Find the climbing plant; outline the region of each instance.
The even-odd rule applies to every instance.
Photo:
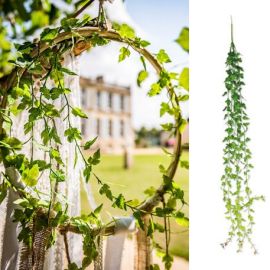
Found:
[[[63,197],[58,194],[59,183],[66,181],[64,172],[67,165],[61,157],[59,147],[62,143],[62,137],[58,134],[56,120],[66,121],[68,127],[64,132],[67,141],[75,147],[77,155],[81,157],[84,163],[83,175],[86,182],[95,181],[99,184],[99,193],[111,201],[112,206],[127,211],[131,211],[137,222],[138,228],[146,233],[148,238],[153,238],[155,231],[164,232],[166,241],[163,259],[166,269],[170,269],[174,258],[169,254],[170,224],[169,218],[174,218],[181,226],[188,226],[188,220],[181,208],[186,204],[184,197],[184,192],[173,179],[180,162],[181,146],[181,135],[187,123],[181,113],[180,102],[188,100],[188,68],[184,69],[180,75],[166,70],[165,65],[171,61],[165,50],[160,50],[156,55],[151,54],[146,48],[150,43],[136,36],[134,30],[126,24],[113,24],[112,28],[108,26],[105,13],[101,3],[98,17],[93,19],[86,15],[80,19],[76,18],[80,13],[61,19],[61,26],[46,28],[42,31],[39,39],[34,42],[25,42],[16,44],[16,57],[9,62],[12,66],[11,72],[3,77],[1,83],[0,122],[0,144],[1,162],[5,169],[2,173],[0,189],[0,203],[4,200],[11,189],[21,198],[13,202],[20,207],[14,210],[13,221],[19,223],[21,229],[17,239],[35,252],[33,245],[36,232],[44,231],[44,250],[50,248],[55,242],[56,230],[66,238],[66,232],[81,234],[83,239],[83,249],[82,268],[70,260],[68,243],[65,239],[66,255],[69,269],[84,269],[98,257],[98,239],[103,235],[115,234],[115,221],[104,224],[100,217],[102,204],[87,215],[73,217],[68,215],[68,205]],[[92,138],[83,144],[81,130],[74,126],[70,120],[71,115],[81,118],[88,118],[82,109],[71,105],[68,98],[73,89],[69,89],[64,80],[64,76],[77,76],[77,74],[63,65],[63,57],[68,53],[78,55],[90,48],[106,45],[112,41],[123,43],[119,56],[119,63],[129,57],[131,48],[137,52],[142,63],[142,70],[137,77],[139,86],[148,78],[148,64],[154,67],[158,75],[158,80],[151,85],[148,96],[156,96],[166,89],[168,93],[169,101],[161,104],[160,115],[168,114],[172,116],[173,121],[162,125],[163,129],[173,134],[177,139],[177,144],[174,153],[167,153],[173,158],[167,169],[164,165],[159,166],[162,181],[160,187],[148,190],[149,197],[142,202],[135,202],[128,199],[122,194],[113,194],[109,185],[102,180],[95,172],[94,168],[101,160],[99,149],[87,157],[82,151],[90,149],[95,143],[96,138]],[[18,138],[12,136],[13,119],[23,112],[28,112],[28,118],[24,125],[24,133],[30,137],[27,141],[22,141]],[[38,181],[45,172],[49,175],[47,180],[50,184],[50,194],[44,199],[40,199],[41,192],[37,187]],[[185,28],[180,34],[177,42],[188,52],[187,34],[189,29]],[[39,159],[35,159],[34,152],[37,148],[49,156],[49,162]],[[45,124],[39,134],[34,134],[34,128],[39,120]],[[43,260],[34,254],[32,261],[33,268]],[[30,155],[23,154],[23,150],[29,142],[32,149]],[[65,104],[61,107],[55,105],[55,100],[60,98],[65,100]],[[94,1],[83,1],[82,10]],[[162,217],[163,225],[156,222],[155,217]],[[151,269],[159,269],[158,265],[147,265]],[[42,143],[37,145],[35,137],[40,137]],[[153,243],[157,248],[161,248],[153,239]],[[187,162],[182,162],[183,166],[187,166]]]
[[[35,33],[39,31],[43,27],[54,24],[65,11],[52,1],[42,0],[27,0],[23,1],[17,0],[8,1],[4,0],[0,2],[0,35],[1,39],[0,46],[0,52],[1,56],[0,61],[0,77],[10,72],[12,68],[12,64],[8,61],[16,58],[16,52],[13,47],[13,43],[22,40],[30,40]],[[70,0],[62,0],[62,6],[68,5],[73,6]]]
[[[230,223],[229,236],[226,242],[221,246],[225,247],[235,238],[238,246],[238,251],[241,251],[245,242],[249,242],[255,254],[257,252],[251,238],[254,224],[254,202],[258,200],[263,200],[263,196],[254,196],[249,184],[250,176],[250,172],[253,167],[251,162],[252,154],[248,146],[250,139],[247,134],[250,120],[247,114],[245,101],[242,92],[244,74],[244,70],[241,66],[242,59],[240,53],[237,52],[233,39],[233,32],[232,32],[230,48],[226,62],[227,70],[226,69],[227,76],[225,80],[225,84],[226,90],[223,95],[225,98],[225,104],[224,113],[225,111],[226,134],[223,141],[225,145],[223,157],[224,163],[224,173],[221,179],[223,198],[226,208],[226,217]]]

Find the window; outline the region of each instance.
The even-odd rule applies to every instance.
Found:
[[[86,134],[86,119],[82,119],[81,126],[81,131],[83,136],[87,135]]]
[[[125,136],[124,127],[125,129],[124,122],[123,120],[122,120],[120,120],[120,136],[123,137]]]
[[[86,89],[82,89],[81,96],[81,102],[83,107],[86,107],[87,105],[87,95],[86,97],[87,92],[86,94]]]
[[[114,136],[113,135],[113,123],[111,119],[109,121],[108,132],[110,137]]]
[[[100,108],[101,106],[101,92],[98,91],[97,94],[97,108]]]
[[[96,132],[97,136],[100,136],[100,132],[101,134],[100,129],[101,131],[101,126],[100,119],[97,119],[96,122]]]
[[[112,93],[109,93],[108,96],[108,106],[111,110],[112,108]]]
[[[120,107],[121,111],[124,111],[125,107],[124,109],[124,97],[122,94],[120,97]]]

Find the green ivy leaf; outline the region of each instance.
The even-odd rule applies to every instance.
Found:
[[[69,75],[74,75],[72,76],[77,75],[76,73],[66,68],[63,67],[62,66],[59,70]]]
[[[86,150],[90,149],[90,147],[94,144],[98,137],[93,138],[95,139],[86,142],[84,146],[84,150]]]
[[[53,127],[54,128],[46,127],[45,128],[41,133],[41,137],[43,141],[44,145],[47,145],[48,143],[51,139],[55,141],[56,143],[61,144],[61,141],[59,135],[58,137],[57,130]]]
[[[160,117],[162,117],[165,113],[172,114],[172,111],[168,103],[162,102],[161,104],[160,113]]]
[[[89,164],[94,165],[96,165],[100,163],[100,149],[98,149],[93,155],[91,158],[90,156],[88,160]]]
[[[181,120],[179,128],[180,133],[183,134],[183,132],[184,132],[186,127],[188,123],[189,122],[185,119],[181,119]]]
[[[150,238],[153,234],[155,230],[155,227],[152,219],[150,219],[149,222],[147,230],[147,236],[150,236]]]
[[[143,56],[140,56],[140,61],[142,62],[145,72],[147,69],[146,70],[146,65],[145,58]]]
[[[153,196],[156,192],[156,188],[153,186],[151,186],[145,190],[144,193],[145,194],[149,196],[149,197]]]
[[[8,188],[6,184],[4,183],[3,182],[0,186],[0,205],[6,197]]]
[[[87,256],[88,257],[84,257],[82,262],[82,266],[83,268],[84,269],[90,265],[92,263],[93,259],[92,258]],[[78,268],[79,270],[81,269],[79,268]]]
[[[162,174],[166,174],[167,171],[164,165],[160,164],[159,167],[159,169]],[[170,155],[168,156],[171,156],[171,152]],[[166,149],[165,148],[165,150],[166,150]],[[167,153],[166,152],[166,154],[167,154]]]
[[[91,38],[91,43],[93,47],[106,45],[106,44],[110,43],[108,42],[110,41],[100,36],[96,33],[94,33]]]
[[[118,62],[122,62],[123,61],[128,57],[129,57],[131,53],[129,49],[125,47],[122,47],[120,50],[120,52]]]
[[[177,37],[176,41],[183,49],[184,50],[187,52],[189,52],[189,29],[188,27],[184,27],[180,33],[178,39]]]
[[[112,205],[112,207],[116,208],[116,207],[120,209],[126,210],[126,205],[124,196],[122,194],[118,194],[120,195],[115,199],[115,201]]]
[[[142,47],[146,47],[150,45],[151,43],[148,41],[144,40],[140,40],[140,46]]]
[[[123,24],[120,26],[119,33],[122,38],[124,38],[133,39],[135,37],[135,33],[134,29],[127,25],[127,24]]]
[[[170,208],[174,209],[176,206],[176,199],[172,197],[168,199],[166,206],[169,208]]]
[[[136,37],[135,38],[134,43],[135,47],[140,48],[144,48],[150,45],[150,42],[149,42],[145,40],[140,39],[142,38]]]
[[[165,51],[166,50],[162,49],[158,52],[157,57],[157,59],[161,64],[166,63],[172,62],[171,61],[168,55]]]
[[[103,207],[103,204],[101,204],[101,205],[97,207],[94,211],[94,213],[97,217],[99,215]]]
[[[170,79],[171,77],[169,73],[164,70],[163,69],[160,73],[160,77],[158,83],[159,83],[161,88],[163,88],[169,85],[170,83]]]
[[[90,165],[91,166],[86,166],[83,172],[83,174],[85,178],[86,183],[88,183],[89,180],[91,175],[92,170],[92,166]]]
[[[67,138],[68,141],[71,142],[78,139],[81,140],[82,136],[81,138],[81,132],[76,128],[71,127],[67,129],[64,134]]]
[[[80,269],[77,265],[76,263],[72,263],[68,265],[68,270],[79,270]]]
[[[38,180],[39,174],[39,168],[37,164],[35,164],[32,168],[28,169],[30,168],[25,169],[22,173],[22,181],[28,186],[32,187],[36,185]]]
[[[2,141],[0,141],[0,145],[1,145],[9,149],[20,150],[21,150],[22,146],[22,144],[20,140],[14,137],[9,137],[7,138],[6,138]]]
[[[179,79],[179,86],[184,88],[185,90],[189,91],[189,68],[184,68],[181,73]]]
[[[105,184],[103,184],[99,191],[99,192],[101,195],[105,194],[108,199],[112,201],[113,200],[113,196],[111,191],[109,185]]]
[[[167,269],[171,269],[173,260],[173,257],[168,254],[165,254],[162,259],[162,260],[165,264],[165,268]]]
[[[27,84],[25,84],[24,83],[23,88],[22,88],[18,86],[16,86],[13,88],[11,93],[12,97],[16,98],[17,97],[23,97],[27,99],[29,99],[31,96],[30,90]]]
[[[59,151],[56,149],[51,149],[50,152],[50,156],[51,158],[56,160],[58,163],[59,164],[64,164],[61,158]]]
[[[13,202],[13,204],[18,205],[19,205],[24,208],[30,207],[31,208],[32,208],[30,202],[29,203],[28,199],[24,198],[22,199],[18,199]],[[20,213],[19,215],[21,215]]]
[[[158,264],[152,264],[154,265],[150,265],[150,270],[160,270],[160,268]]]
[[[150,97],[160,94],[161,90],[160,84],[159,83],[155,83],[151,85],[151,88],[149,92],[148,93],[148,94]]]
[[[170,177],[164,174],[163,177],[163,182],[167,189],[171,190],[173,186],[173,184],[172,186],[173,181]]]
[[[20,209],[14,209],[13,216],[13,221],[16,222],[20,222],[24,220],[25,219],[25,215],[23,211]],[[13,202],[13,203],[17,204],[14,202]]]
[[[50,178],[53,182],[55,180],[57,182],[64,182],[65,180],[65,175],[63,171],[64,170],[54,170],[56,171],[52,171],[51,175],[50,173]]]
[[[74,18],[63,18],[61,21],[61,25],[65,30],[66,31],[67,31],[77,26],[77,24],[79,20],[80,19]]]
[[[143,70],[139,72],[137,79],[137,84],[140,88],[141,87],[141,83],[148,78],[148,74],[149,75],[147,71]]]
[[[45,26],[49,24],[49,17],[44,11],[40,10],[34,10],[33,12],[32,10],[31,17],[32,25],[36,27],[40,27],[40,28]]]
[[[182,95],[184,96],[180,96],[179,101],[183,101],[182,102],[189,100],[189,95]]]
[[[184,191],[180,189],[174,181],[173,184],[173,188],[174,186],[173,195],[175,199],[179,199],[182,203],[183,204],[185,204],[184,195]]]
[[[189,169],[189,161],[181,160],[180,163],[180,165],[182,168]]]
[[[75,117],[76,116],[83,118],[88,118],[87,114],[83,112],[81,108],[75,107],[73,108],[72,109],[72,113]]]
[[[43,105],[43,112],[39,106],[37,109],[40,110],[39,116],[41,117],[43,113],[44,110],[46,116],[53,117],[60,117],[60,113],[55,107],[53,104],[45,104],[47,105]],[[30,116],[34,117],[33,115]],[[31,109],[30,110],[31,112]]]
[[[52,41],[55,37],[56,39],[57,33],[58,35],[58,31],[57,27],[56,29],[45,28],[41,34],[41,40],[44,41]]]
[[[183,227],[188,227],[189,225],[189,219],[186,217],[177,217],[177,215],[175,219],[178,224]]]
[[[161,233],[165,232],[165,229],[163,225],[156,223],[154,223],[155,229],[156,230]]]
[[[173,123],[164,123],[166,124],[161,124],[162,128],[166,131],[171,131],[174,127]]]
[[[143,231],[144,229],[144,224],[143,219],[142,219],[140,210],[136,211],[133,213],[133,215],[137,222],[139,226]]]

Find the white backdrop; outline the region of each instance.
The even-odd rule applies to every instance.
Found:
[[[190,121],[190,164],[190,215],[191,223],[190,234],[190,270],[243,270],[270,270],[270,264],[270,125],[270,1],[264,0],[251,1],[245,0],[190,0],[191,52],[190,56],[191,78]],[[237,254],[235,245],[229,245],[224,251],[220,245],[227,237],[227,222],[224,217],[224,209],[220,187],[220,178],[223,172],[222,159],[223,140],[225,128],[223,118],[224,101],[222,94],[224,90],[225,68],[225,61],[230,43],[230,15],[232,15],[234,23],[234,40],[238,51],[242,54],[246,85],[243,91],[247,103],[248,113],[251,119],[249,134],[252,140],[250,146],[253,156],[254,169],[251,176],[251,186],[256,195],[265,195],[267,202],[257,202],[256,206],[255,225],[253,238],[259,254],[254,256],[248,245],[244,247],[244,252]]]

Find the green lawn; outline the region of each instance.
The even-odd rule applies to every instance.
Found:
[[[110,185],[114,194],[122,193],[127,199],[137,199],[141,200],[145,199],[144,190],[151,186],[158,187],[162,181],[158,166],[160,164],[168,165],[171,159],[165,155],[134,155],[134,163],[131,169],[125,171],[122,166],[123,162],[122,156],[110,155],[102,155],[100,164],[95,167],[95,172],[102,180]],[[188,239],[188,233],[187,228],[182,228],[173,221],[171,225],[172,236],[170,248],[173,254],[188,258],[189,254]],[[98,187],[94,178],[91,178],[91,183],[94,193],[95,198],[98,204],[102,203],[104,204],[103,208],[108,214],[103,216],[104,219],[110,219],[110,215],[127,215],[127,213],[111,207],[110,202],[102,197],[98,192]],[[175,180],[185,192],[186,201],[188,201],[188,170],[181,168],[179,168],[176,175]],[[88,204],[86,195],[83,191],[82,196],[82,209],[83,213],[87,213],[90,210]],[[159,234],[157,237],[159,243],[164,243],[163,234]],[[188,152],[184,151],[182,155],[182,160],[188,160]],[[183,210],[188,214],[188,209],[187,208]]]

